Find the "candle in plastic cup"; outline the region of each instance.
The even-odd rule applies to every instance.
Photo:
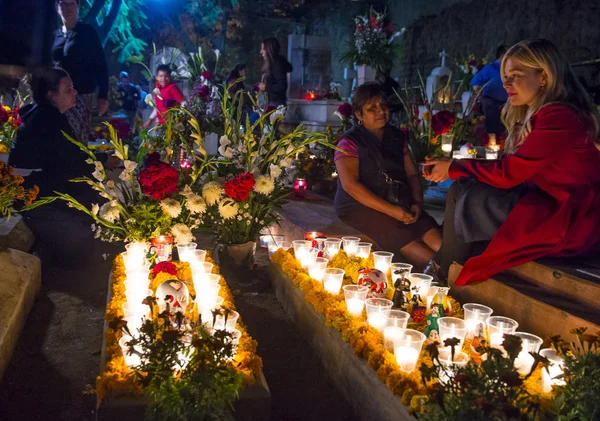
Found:
[[[382,251],[376,251],[378,252],[373,252],[373,256],[375,269],[382,271],[387,276],[391,263],[394,254],[390,252]]]
[[[195,283],[194,285],[196,292],[196,304],[198,305],[198,309],[199,313],[214,309],[217,301],[219,291],[221,286],[217,280],[207,280],[199,283]]]
[[[344,285],[343,288],[347,309],[349,313],[357,317],[362,316],[364,305],[369,289],[367,286],[351,285]]]
[[[339,252],[342,243],[342,239],[332,238],[327,238],[325,241],[325,253],[328,258],[331,259]]]
[[[404,335],[405,328],[393,326],[386,326],[383,332],[384,340],[384,344],[387,350],[391,352],[394,352],[397,343],[399,339],[401,339]]]
[[[411,314],[401,310],[391,309],[387,315],[386,327],[387,326],[399,327],[404,329],[407,325]]]
[[[368,258],[371,252],[371,250],[372,244],[367,242],[358,242],[357,247],[356,256],[364,259]]]
[[[521,351],[515,360],[514,366],[521,375],[525,376],[529,373],[535,361],[534,357],[529,352],[537,353],[543,343],[543,339],[535,335],[523,332],[516,332],[512,334],[522,339],[522,349]]]
[[[344,270],[336,268],[326,268],[323,279],[323,285],[325,290],[331,294],[335,295],[339,294],[342,285],[345,272]]]
[[[356,255],[358,247],[358,243],[360,242],[360,238],[358,237],[352,237],[348,236],[350,237],[342,237],[343,247],[344,250],[349,257],[353,257]]]
[[[558,355],[555,350],[547,348],[540,351],[540,355],[546,358],[550,361],[550,365],[546,368],[542,368],[542,389],[545,394],[551,392],[553,386],[561,386],[565,384],[565,381],[559,377],[563,375],[564,365],[564,359]]]
[[[308,269],[315,264],[316,260],[317,259],[319,254],[319,250],[311,247],[308,250],[305,254],[301,256],[300,261],[300,263],[304,269]]]
[[[491,308],[480,304],[472,303],[467,303],[463,305],[464,315],[464,319],[467,325],[468,335],[475,335],[479,333],[478,331],[483,328],[485,333],[485,325],[487,318],[491,316],[493,312]]]
[[[410,274],[412,270],[413,265],[405,263],[391,263],[390,268],[391,279],[393,286],[399,278],[407,278]]]
[[[417,273],[412,273],[408,276],[411,283],[411,290],[413,294],[417,293],[420,294],[423,299],[427,296],[430,288],[433,277],[425,274]]]
[[[128,254],[128,258],[133,262],[141,262],[145,259],[147,252],[148,244],[144,242],[132,242],[125,245],[126,250]]]
[[[365,299],[365,303],[367,314],[367,319],[369,324],[377,329],[383,333],[383,330],[387,323],[387,317],[393,305],[393,302],[389,300],[381,298],[371,298],[366,300]]]
[[[150,311],[150,307],[144,304],[139,303],[135,303],[125,302],[122,306],[125,318],[135,317],[142,318],[148,318]]]
[[[283,240],[283,236],[269,235],[263,235],[259,237],[260,241],[260,246],[264,248],[268,248],[270,244],[278,244],[282,242]]]
[[[125,291],[126,298],[128,303],[138,304],[142,305],[142,303],[145,298],[149,296],[153,296],[153,291],[149,289],[145,290],[139,290]]]
[[[463,158],[462,154],[460,150],[454,150],[452,153],[452,158],[455,159],[461,159]]]
[[[235,328],[239,314],[235,311],[229,311],[226,318],[224,313],[216,316],[214,327],[215,330],[226,330],[232,332]]]
[[[397,345],[394,352],[395,354],[396,360],[401,370],[405,372],[411,372],[415,370],[421,351],[422,345],[426,338],[424,334],[415,330],[409,329],[405,329],[403,337],[397,340]]]
[[[455,351],[454,360],[452,357],[451,348],[441,348],[439,351],[439,360],[441,364],[445,369],[440,372],[439,379],[440,383],[443,384],[447,383],[455,374],[458,368],[463,367],[467,365],[469,361],[469,356],[465,353],[456,349]]]
[[[298,258],[297,254],[298,256],[299,251],[304,251],[307,249],[312,248],[312,243],[311,241],[301,240],[295,240],[291,242],[294,249],[294,252],[296,256],[296,258]]]
[[[325,271],[329,260],[325,258],[321,258],[317,257],[315,261],[309,268],[309,276],[317,281],[322,282],[324,277]]]
[[[439,332],[440,340],[443,347],[444,345],[444,341],[448,339],[456,338],[460,341],[459,345],[455,348],[458,350],[462,349],[462,347],[467,330],[466,322],[462,319],[451,317],[443,317],[438,320]]]
[[[269,243],[268,248],[269,257],[271,257],[277,250],[282,249],[285,251],[289,250],[292,246],[292,243],[285,241],[281,241],[276,243],[274,242]]]
[[[137,284],[142,285],[147,285],[150,280],[149,278],[150,270],[148,269],[141,268],[137,270],[126,271],[126,281]]]
[[[197,248],[197,244],[192,242],[186,243],[177,243],[177,247],[179,259],[180,262],[190,262],[194,260],[194,252]]]
[[[486,321],[487,326],[490,339],[490,346],[496,348],[501,348],[503,341],[503,337],[505,333],[511,334],[515,332],[518,326],[518,322],[510,318],[501,316],[490,316]]]
[[[196,283],[209,278],[208,274],[211,274],[214,266],[213,264],[206,262],[201,263],[197,264],[192,267],[192,276],[194,283]]]

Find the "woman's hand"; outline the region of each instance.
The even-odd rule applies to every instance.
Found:
[[[423,177],[427,180],[433,182],[442,182],[446,181],[449,177],[449,168],[453,161],[452,159],[444,158],[440,158],[423,162]]]
[[[418,203],[416,203],[410,206],[411,213],[415,221],[415,222],[420,218],[422,211],[422,205]]]
[[[394,209],[391,215],[393,218],[404,223],[405,224],[411,224],[417,221],[414,217],[414,215],[397,206],[394,206]]]
[[[98,115],[101,116],[102,116],[108,112],[109,105],[108,100],[104,99],[99,99],[98,102]]]

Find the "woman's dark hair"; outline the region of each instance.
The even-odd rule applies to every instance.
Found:
[[[352,96],[352,103],[351,103],[353,112],[352,117],[354,124],[358,124],[358,120],[354,112],[362,113],[363,107],[370,101],[375,98],[380,98],[383,102],[387,103],[387,99],[383,87],[379,82],[373,81],[368,81],[354,89]]]
[[[231,71],[227,79],[227,83],[228,82],[233,80],[234,81],[240,78],[241,77],[240,72],[246,69],[246,64],[244,63],[239,63],[235,65],[235,66]]]
[[[55,8],[58,9],[58,6],[61,0],[55,0]],[[79,7],[80,4],[80,0],[75,0],[75,1]]]
[[[57,68],[48,69],[42,70],[38,73],[32,75],[31,85],[33,100],[38,104],[49,104],[48,92],[58,92],[60,83],[62,79],[69,77],[69,75],[65,70]]]
[[[158,66],[156,70],[156,75],[158,75],[158,73],[162,71],[167,73],[170,77],[172,72],[172,71],[170,66],[167,64],[162,64]]]
[[[268,76],[271,70],[271,66],[275,57],[279,55],[280,51],[280,45],[277,39],[273,37],[270,37],[263,40],[262,44],[266,53],[265,61],[262,68],[262,72],[264,76]]]

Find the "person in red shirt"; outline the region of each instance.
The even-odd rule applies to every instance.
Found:
[[[501,63],[501,74],[509,99],[503,110],[503,121],[509,133],[506,143],[506,154],[503,159],[495,161],[440,159],[424,162],[424,175],[429,181],[440,182],[449,178],[458,180],[459,187],[462,180],[471,180],[477,188],[459,191],[455,197],[456,207],[466,197],[478,191],[487,191],[479,197],[479,203],[485,203],[504,193],[519,189],[514,206],[497,225],[485,228],[496,228],[482,254],[468,259],[455,282],[459,286],[484,281],[497,273],[542,257],[574,257],[594,252],[600,245],[600,149],[598,142],[599,123],[597,113],[588,94],[584,90],[564,57],[550,41],[540,39],[523,41],[513,46],[506,54]],[[466,220],[461,214],[449,215],[447,210],[455,207],[448,204],[445,221],[456,232],[469,232],[460,225],[478,224],[494,209],[490,206],[482,206]],[[447,266],[457,242],[456,238],[444,238],[439,257],[443,266]]]
[[[185,99],[184,95],[182,94],[177,85],[172,82],[171,71],[169,65],[164,64],[157,67],[156,76],[157,83],[155,84],[154,101],[157,112],[156,116],[158,120],[158,124],[164,124],[164,113],[169,109],[180,105]],[[154,118],[152,115],[144,124],[144,128],[149,128]],[[159,92],[155,92],[157,88]]]

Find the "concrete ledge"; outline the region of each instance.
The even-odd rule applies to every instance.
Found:
[[[8,248],[0,253],[0,380],[2,379],[4,372],[11,358],[23,327],[41,286],[41,263],[38,258],[22,251]]]
[[[245,388],[241,389],[238,400],[234,402],[234,419],[237,421],[266,421],[270,420],[271,410],[271,394],[266,379],[262,370],[261,370],[254,384]],[[146,407],[148,403],[148,399],[144,396],[125,396],[103,401],[98,400],[97,404],[96,421],[120,421],[143,420]],[[109,323],[105,321],[104,325],[102,346],[100,360],[100,374],[104,371],[106,360],[105,349],[106,351],[105,335]],[[108,278],[108,285],[107,304],[111,299],[111,290],[112,270]]]
[[[450,288],[450,294],[461,303],[474,302],[489,306],[494,309],[494,315],[500,315],[510,317],[516,320],[519,324],[518,330],[532,333],[544,338],[553,335],[561,335],[566,341],[572,341],[577,338],[568,331],[574,328],[586,327],[593,332],[600,331],[600,314],[596,308],[571,299],[563,294],[543,288],[538,285],[528,282],[517,275],[504,272],[482,283]],[[462,269],[461,265],[455,263],[450,268],[449,279],[451,287]]]
[[[326,326],[324,316],[316,311],[304,298],[304,293],[296,287],[278,265],[270,264],[269,268],[270,278],[278,300],[284,308],[310,346],[315,349],[321,360],[328,378],[353,408],[358,418],[365,421],[386,421],[413,420],[405,406],[400,402],[400,397],[396,396],[377,378],[376,374],[363,359],[357,357],[351,347],[343,341],[341,333],[334,329]]]
[[[0,250],[9,247],[15,250],[19,250],[28,253],[31,249],[35,241],[35,237],[32,231],[29,229],[20,215],[14,215],[8,220],[0,217]]]

